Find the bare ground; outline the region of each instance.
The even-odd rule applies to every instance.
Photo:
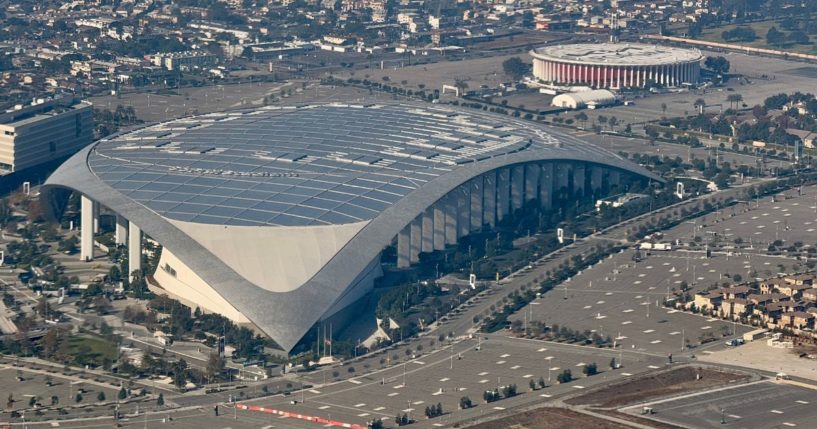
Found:
[[[607,386],[595,391],[567,400],[568,405],[591,405],[603,408],[612,408],[659,398],[711,388],[748,379],[748,375],[705,368],[687,366],[671,370],[649,375],[613,385]],[[700,379],[696,379],[696,374],[700,374]]]
[[[560,429],[571,428],[594,429],[623,429],[629,427],[617,423],[594,417],[563,408],[542,408],[492,421],[471,426],[467,429]]]

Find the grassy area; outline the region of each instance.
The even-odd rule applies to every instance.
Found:
[[[799,53],[810,54],[817,54],[817,37],[810,35],[811,44],[788,44],[784,46],[771,46],[766,43],[766,35],[768,31],[772,26],[776,26],[778,30],[788,34],[789,31],[782,29],[779,21],[771,20],[766,21],[756,22],[738,25],[728,25],[715,28],[710,28],[704,29],[702,33],[697,39],[723,43],[729,43],[760,48],[781,50]],[[751,42],[726,41],[722,37],[722,33],[738,27],[748,27],[754,30],[757,36],[755,40]]]
[[[116,344],[98,337],[82,336],[77,336],[69,339],[69,349],[71,354],[76,362],[83,365],[88,364],[99,366],[103,365],[103,361],[114,362],[117,356],[117,348]]]

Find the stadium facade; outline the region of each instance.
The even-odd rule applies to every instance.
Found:
[[[542,47],[533,50],[529,53],[533,58],[533,75],[538,80],[559,85],[582,85],[607,89],[630,88],[644,88],[651,82],[667,87],[678,87],[686,84],[693,85],[699,83],[700,63],[703,57],[700,51],[693,49],[685,49],[636,43],[601,43],[599,44],[578,44],[558,45]]]
[[[93,259],[94,225],[101,204],[117,214],[116,243],[128,246],[130,273],[140,269],[144,233],[164,246],[151,287],[205,311],[216,312],[268,335],[289,353],[316,322],[330,320],[369,293],[381,272],[381,253],[387,246],[396,246],[398,268],[418,263],[420,253],[441,250],[474,231],[494,226],[526,203],[538,202],[544,210],[567,198],[594,198],[615,191],[624,174],[650,178],[650,172],[608,151],[532,123],[478,111],[414,104],[324,104],[293,107],[272,107],[183,118],[110,137],[84,149],[64,163],[48,180],[43,192],[65,188],[81,193],[81,259]]]

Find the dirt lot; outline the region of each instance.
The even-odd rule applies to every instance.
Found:
[[[705,389],[747,379],[748,375],[688,366],[635,379],[631,381],[609,386],[587,394],[565,401],[573,405],[592,405],[604,408],[618,407],[647,400]],[[700,374],[700,379],[696,381],[696,374]]]
[[[639,424],[648,426],[654,429],[679,429],[682,428],[668,423],[647,419],[637,416],[610,410],[590,410],[592,411],[609,416]]]
[[[556,429],[572,428],[593,429],[616,429],[627,428],[629,427],[566,409],[558,408],[541,408],[505,418],[468,427],[468,429]]]

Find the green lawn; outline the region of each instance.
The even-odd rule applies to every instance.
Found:
[[[83,336],[69,338],[69,346],[71,354],[75,362],[79,364],[92,364],[100,367],[106,358],[109,362],[115,362],[117,355],[117,346],[116,344],[97,337]]]
[[[789,31],[782,29],[778,21],[770,21],[755,22],[742,25],[729,25],[716,28],[710,28],[704,29],[702,33],[697,39],[723,43],[729,43],[760,48],[780,50],[808,54],[817,54],[817,37],[810,35],[811,44],[806,45],[800,44],[789,44],[781,47],[777,46],[771,46],[766,43],[766,35],[770,27],[776,26],[778,30],[782,31],[788,35]],[[725,41],[722,37],[722,32],[734,29],[737,27],[749,27],[753,29],[758,37],[752,42]]]

